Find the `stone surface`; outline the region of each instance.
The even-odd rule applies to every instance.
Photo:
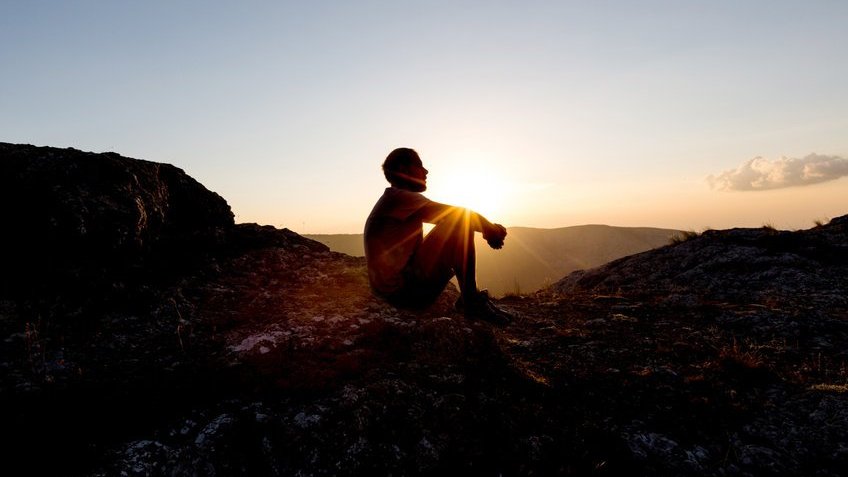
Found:
[[[76,150],[0,143],[0,214],[4,219],[4,233],[0,235],[0,259],[4,263],[6,285],[15,285],[21,280],[43,283],[51,279],[72,280],[87,279],[126,266],[144,266],[151,260],[172,260],[219,244],[233,225],[233,215],[226,201],[172,165],[127,158],[114,153],[93,153]]]
[[[5,462],[24,462],[32,475],[298,475],[329,476],[382,475],[817,475],[842,476],[848,462],[848,307],[844,301],[846,218],[807,231],[723,230],[571,276],[545,292],[500,300],[499,305],[518,315],[507,328],[465,319],[452,309],[457,290],[448,289],[431,309],[417,311],[393,308],[370,294],[363,260],[332,252],[290,231],[246,223],[229,228],[222,243],[190,266],[148,275],[137,283],[144,293],[118,294],[121,300],[43,294],[35,300],[14,295],[0,296],[0,418]]]
[[[693,304],[710,302],[761,303],[776,308],[784,306],[819,308],[845,307],[848,301],[846,273],[848,260],[848,215],[831,220],[829,224],[802,231],[780,231],[769,228],[749,229],[709,230],[700,235],[670,246],[620,259],[600,267],[571,274],[550,288],[561,293],[587,292],[657,297],[668,303]]]

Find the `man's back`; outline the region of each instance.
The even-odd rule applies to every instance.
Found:
[[[421,194],[395,187],[385,188],[384,193],[375,205],[366,221],[364,233],[365,251],[371,285],[378,292],[388,294],[395,292],[403,286],[402,271],[421,242],[423,235],[422,221],[417,212],[431,202]]]

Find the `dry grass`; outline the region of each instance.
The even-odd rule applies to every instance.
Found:
[[[719,358],[724,361],[734,363],[749,369],[757,369],[762,367],[766,362],[765,358],[762,352],[763,346],[757,346],[750,342],[740,344],[736,338],[733,338],[733,343],[718,350]]]
[[[848,392],[848,384],[823,384],[817,384],[810,386],[810,390],[839,393],[844,393]]]
[[[780,231],[773,223],[767,222],[762,225],[762,229],[770,235],[776,235],[780,233]]]
[[[697,237],[701,234],[692,230],[687,231],[682,231],[672,236],[670,240],[670,244],[675,245],[682,243]]]

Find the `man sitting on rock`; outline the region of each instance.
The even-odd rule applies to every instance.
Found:
[[[486,292],[477,290],[474,232],[482,232],[484,238],[493,249],[501,249],[507,233],[502,225],[492,223],[481,215],[470,210],[431,201],[420,193],[426,190],[427,171],[416,151],[406,148],[397,148],[388,155],[382,167],[386,178],[391,184],[376,203],[366,222],[364,233],[365,251],[370,283],[374,292],[396,306],[407,307],[427,307],[436,300],[452,277],[456,275],[462,294],[456,304],[457,310],[463,310],[466,318],[478,318],[500,324],[511,322],[511,315],[493,305]],[[423,222],[436,225],[424,238]]]

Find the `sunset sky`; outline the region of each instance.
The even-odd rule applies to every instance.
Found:
[[[848,214],[848,1],[514,1],[341,2],[3,1],[0,5],[0,141],[82,149],[175,164],[229,201],[238,222],[259,222],[306,233],[360,233],[369,210],[386,185],[379,164],[398,145],[417,149],[429,171],[430,199],[473,207],[506,226],[557,227],[590,223],[694,229],[772,224],[780,228],[808,228],[817,220]]]

